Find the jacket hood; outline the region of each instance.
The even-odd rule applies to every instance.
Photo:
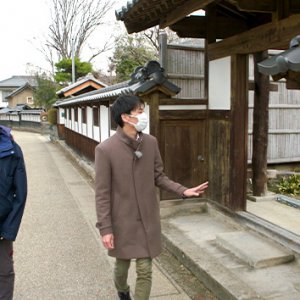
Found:
[[[11,129],[2,125],[0,125],[0,158],[10,155],[14,154],[13,147],[12,138],[10,133],[11,131]]]

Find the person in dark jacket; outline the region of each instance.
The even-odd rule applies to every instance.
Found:
[[[20,147],[13,139],[10,133],[11,129],[0,125],[0,300],[11,300],[13,297],[14,283],[13,250],[13,242],[16,238],[20,225],[25,205],[27,194],[27,182],[25,166],[22,152]]]

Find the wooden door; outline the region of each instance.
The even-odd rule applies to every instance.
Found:
[[[161,131],[160,147],[166,175],[171,179],[188,187],[193,187],[207,180],[207,157],[206,128],[206,120],[162,120],[160,125]],[[161,200],[175,199],[176,195],[165,191],[161,191]]]

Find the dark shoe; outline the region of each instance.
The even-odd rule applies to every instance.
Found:
[[[125,293],[121,292],[118,292],[119,299],[122,300],[132,300],[130,296],[130,293],[129,292]]]

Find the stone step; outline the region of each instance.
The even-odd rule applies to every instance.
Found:
[[[283,195],[278,195],[276,200],[279,202],[295,208],[300,209],[300,200]]]
[[[273,241],[269,240],[249,232],[241,231],[231,232],[221,233],[216,235],[216,243],[221,247],[229,251],[252,267],[257,268],[268,267],[293,261],[295,257],[292,252],[282,246],[278,244]]]

